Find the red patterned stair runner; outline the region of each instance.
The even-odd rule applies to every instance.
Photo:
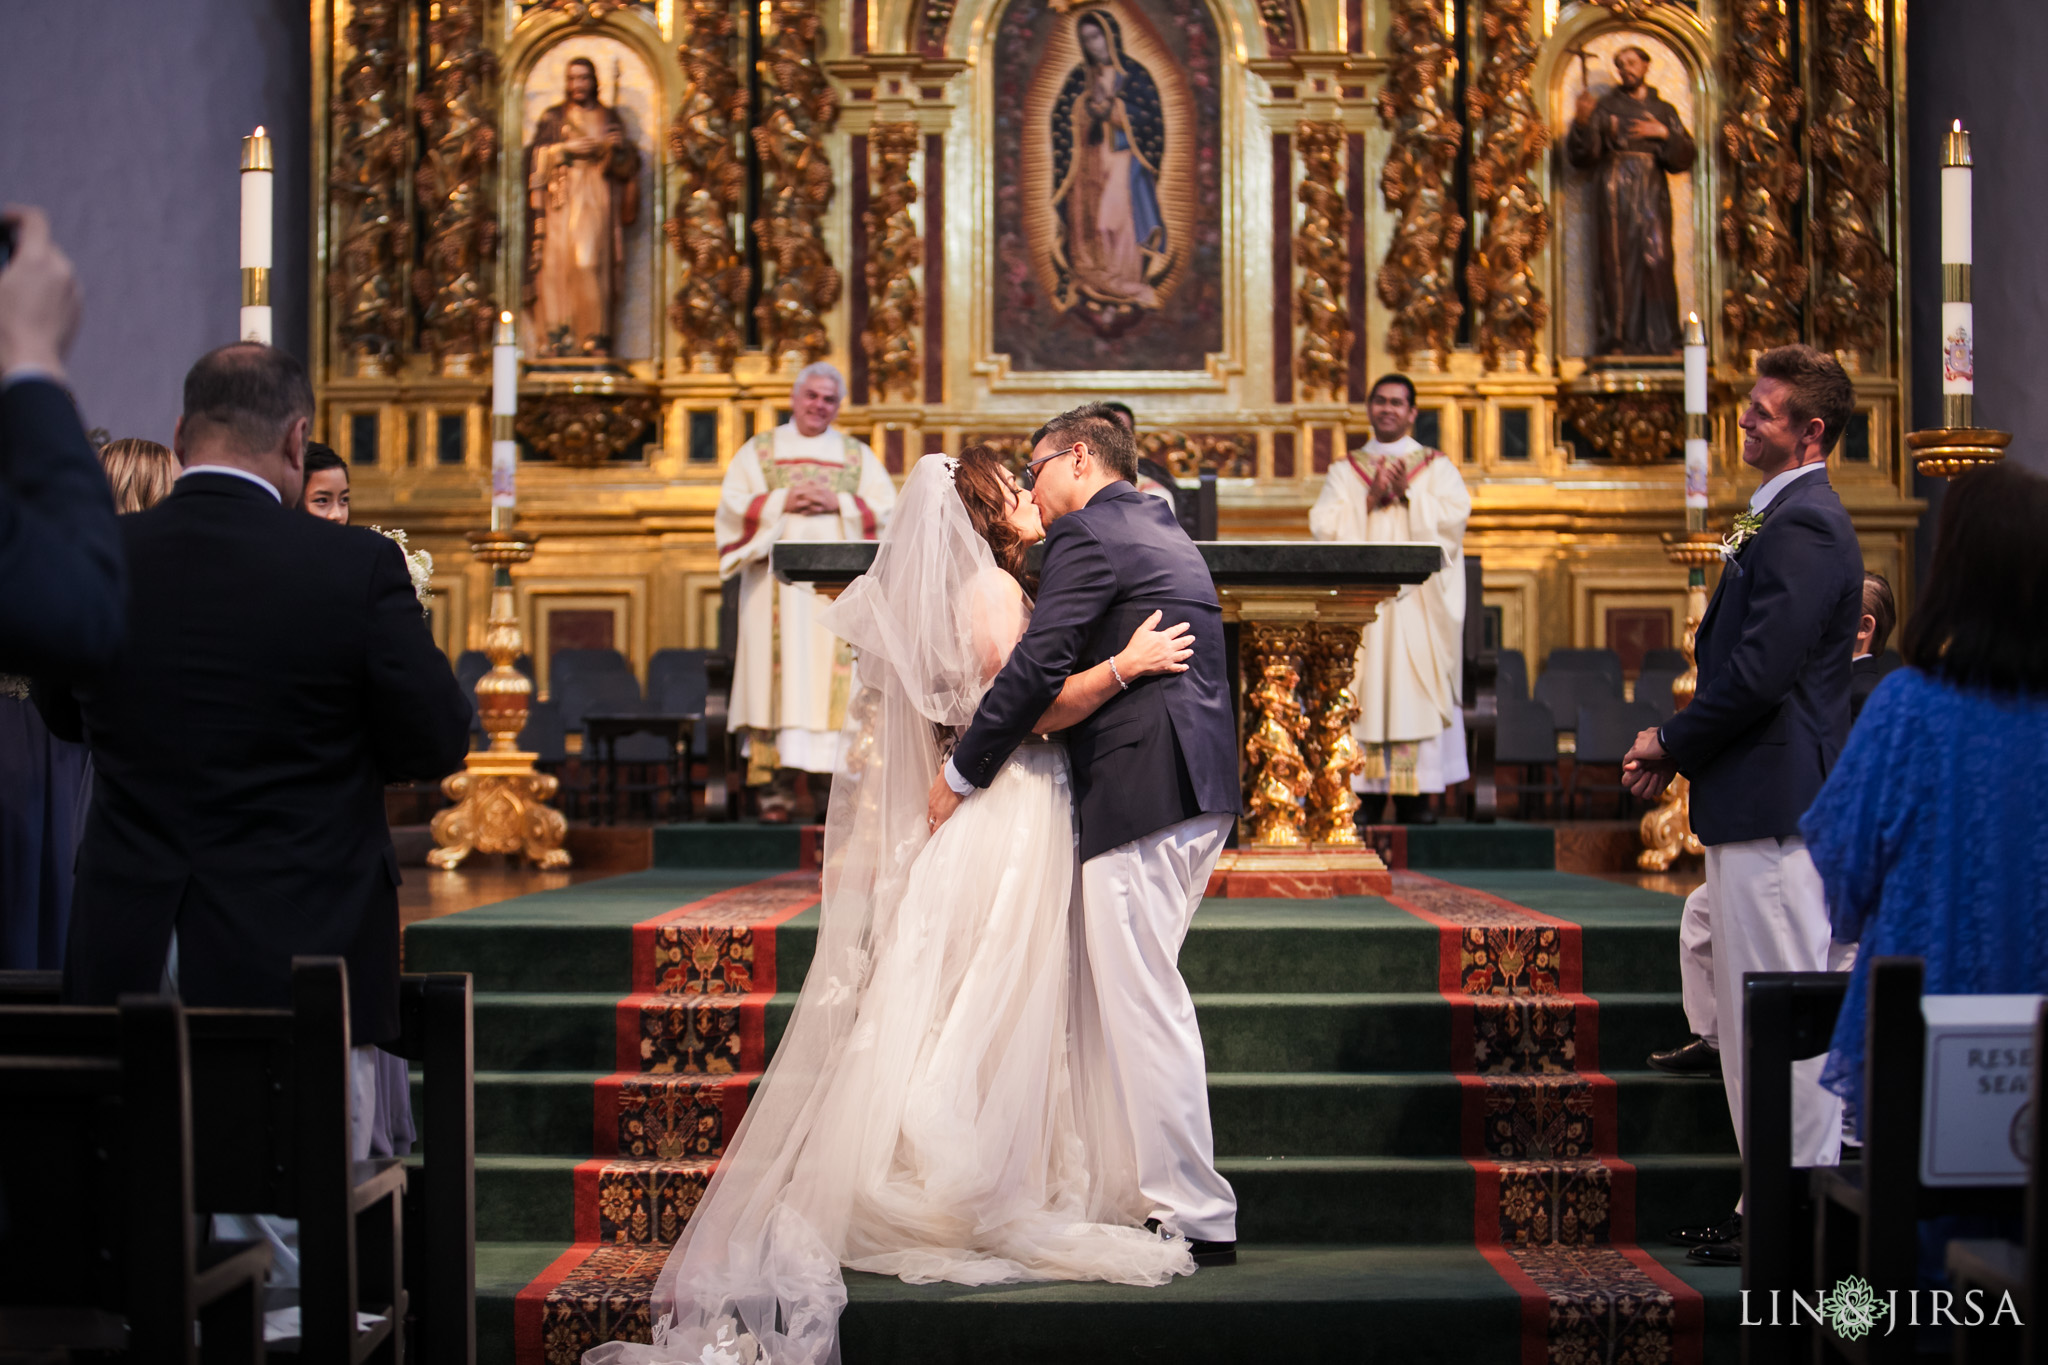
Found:
[[[617,1004],[617,1073],[595,1083],[593,1160],[579,1164],[574,1173],[576,1243],[516,1297],[516,1365],[575,1365],[589,1347],[610,1340],[651,1340],[650,1296],[655,1280],[733,1133],[766,1060],[765,1008],[776,992],[776,927],[819,902],[819,876],[814,870],[776,876],[694,902],[633,926],[632,993]]]
[[[1475,1236],[1480,1251],[1522,1299],[1521,1365],[1558,1365],[1587,1361],[1661,1361],[1693,1365],[1702,1358],[1704,1299],[1634,1243],[1635,1168],[1617,1157],[1616,1087],[1598,1068],[1598,1003],[1583,994],[1581,927],[1481,892],[1404,871],[1395,873],[1394,904],[1440,928],[1440,988],[1453,1007],[1453,1066],[1463,1085],[1462,1144],[1476,1176]]]

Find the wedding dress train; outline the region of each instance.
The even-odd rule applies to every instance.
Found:
[[[657,1284],[655,1345],[607,1344],[585,1354],[587,1364],[815,1365],[838,1360],[837,1322],[846,1298],[841,1268],[976,1285],[1079,1278],[1152,1286],[1195,1269],[1186,1243],[1145,1232],[1130,1127],[1115,1101],[1081,943],[1071,790],[1060,745],[1027,744],[935,834],[926,837],[925,797],[945,730],[966,724],[992,670],[1022,628],[1012,620],[990,641],[992,556],[970,525],[940,456],[914,469],[873,569],[830,609],[831,626],[859,650],[844,772],[831,802],[819,944],[795,1014],[744,1121]]]

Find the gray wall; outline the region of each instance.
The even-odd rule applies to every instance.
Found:
[[[239,139],[263,123],[275,137],[277,228],[273,300],[276,341],[304,358],[307,313],[309,7],[305,0],[78,0],[33,4],[10,0],[0,14],[0,200],[37,204],[50,213],[58,241],[76,263],[84,289],[85,315],[68,367],[86,421],[113,434],[170,441],[184,372],[204,350],[236,339],[238,325]]]

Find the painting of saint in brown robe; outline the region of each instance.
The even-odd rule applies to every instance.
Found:
[[[543,112],[525,156],[528,232],[523,295],[534,342],[531,353],[543,357],[602,357],[612,355],[627,228],[637,220],[640,157],[615,109],[600,103],[595,64],[585,57],[575,57],[565,66],[565,98]]]
[[[1697,150],[1676,109],[1645,82],[1651,59],[1643,49],[1628,46],[1614,56],[1620,83],[1603,94],[1581,93],[1566,140],[1566,153],[1572,165],[1593,170],[1597,245],[1594,292],[1596,326],[1595,353],[1602,355],[1665,355],[1682,349],[1673,243],[1673,208],[1668,176],[1689,171]]]

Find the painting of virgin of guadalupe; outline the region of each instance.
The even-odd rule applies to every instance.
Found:
[[[1062,85],[1052,115],[1050,132],[1058,219],[1056,302],[1071,307],[1076,293],[1099,304],[1158,307],[1156,283],[1166,277],[1172,260],[1159,202],[1158,183],[1165,150],[1164,120],[1158,89],[1147,69],[1125,54],[1120,27],[1106,10],[1084,10],[1073,26],[1083,56]]]
[[[995,130],[994,342],[1013,370],[1200,370],[1221,345],[1220,64],[1215,30],[1203,0],[1012,0],[998,25]]]

